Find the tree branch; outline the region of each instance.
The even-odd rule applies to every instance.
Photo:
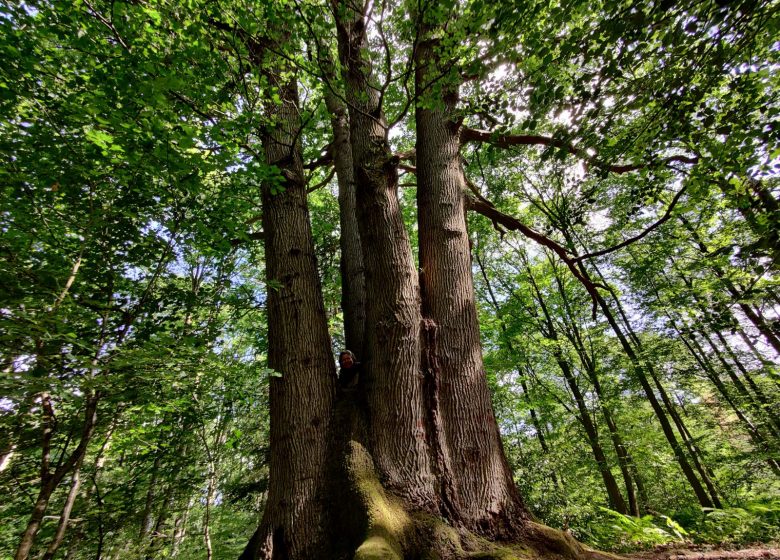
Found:
[[[469,194],[464,195],[466,207],[486,217],[512,231],[518,231],[526,237],[535,241],[539,244],[552,250],[567,266],[571,272],[583,285],[593,301],[593,314],[595,318],[598,296],[597,288],[602,286],[593,282],[582,274],[576,265],[575,259],[563,246],[519,221],[519,220],[500,211],[484,198],[479,199]]]
[[[497,147],[506,148],[514,146],[531,145],[554,147],[564,149],[570,154],[583,159],[587,164],[611,173],[622,174],[646,168],[657,163],[666,166],[674,162],[692,165],[698,163],[699,158],[695,156],[675,155],[652,162],[620,164],[607,164],[598,160],[596,156],[591,156],[567,141],[543,135],[526,135],[504,134],[464,127],[461,130],[461,144],[472,142],[488,143]]]
[[[330,143],[320,150],[321,156],[315,160],[308,162],[304,165],[304,169],[313,170],[323,166],[331,164],[333,162],[333,158],[332,143]]]
[[[336,171],[334,165],[331,169],[325,178],[321,181],[311,187],[307,188],[306,192],[307,194],[319,189],[329,183],[334,176]]]
[[[230,240],[231,246],[236,247],[247,241],[263,240],[265,236],[263,231],[257,231],[246,233],[244,238],[235,238]]]
[[[92,16],[112,32],[112,34],[120,46],[128,52],[131,52],[131,48],[127,42],[122,37],[112,22],[107,19],[87,0],[83,3],[87,6]]]
[[[574,263],[587,259],[611,253],[627,246],[642,239],[668,220],[671,216],[672,211],[688,187],[684,184],[680,190],[673,198],[663,216],[640,233],[621,242],[611,247],[579,256],[573,259]]]

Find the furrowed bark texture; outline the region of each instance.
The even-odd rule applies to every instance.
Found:
[[[322,553],[327,541],[322,490],[325,484],[326,443],[335,391],[335,369],[315,260],[299,141],[300,122],[296,81],[294,76],[283,82],[279,78],[282,69],[266,74],[278,90],[281,103],[267,106],[266,113],[271,122],[264,130],[262,140],[267,163],[278,167],[283,177],[282,190],[269,184],[262,186],[263,218],[268,289],[268,365],[282,375],[270,378],[270,484],[267,504],[261,526],[245,552],[243,558],[313,558]]]
[[[416,110],[419,243],[424,317],[435,325],[436,332],[435,365],[429,362],[427,376],[438,376],[440,413],[442,427],[441,458],[437,462],[446,501],[453,502],[455,517],[470,529],[488,535],[511,535],[521,526],[524,511],[505,458],[485,376],[471,269],[471,258],[463,199],[465,184],[461,168],[459,128],[455,115],[458,93],[458,83],[448,83],[448,77],[437,81],[440,70],[436,41],[423,37],[416,51],[416,92],[422,99]],[[433,26],[423,24],[423,34],[431,34]],[[430,83],[443,84],[440,91],[429,88]]]
[[[334,0],[333,6],[337,27],[340,59],[342,63],[350,117],[350,134],[355,175],[359,228],[364,260],[367,299],[364,353],[364,382],[369,412],[369,437],[373,459],[387,489],[407,500],[412,506],[428,510],[436,509],[433,474],[426,441],[426,412],[424,406],[420,365],[421,314],[417,273],[397,197],[397,168],[386,137],[386,124],[379,102],[378,92],[370,84],[371,70],[361,51],[367,45],[364,15],[351,3]]]
[[[333,158],[339,190],[338,199],[339,203],[341,235],[340,239],[342,291],[342,304],[346,347],[354,352],[362,359],[365,324],[365,283],[362,251],[357,219],[356,198],[356,189],[349,132],[349,118],[346,105],[332,92],[326,92],[325,102],[331,117],[333,132]]]

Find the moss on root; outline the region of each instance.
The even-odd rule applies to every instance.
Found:
[[[367,525],[366,537],[355,552],[354,560],[403,560],[409,532],[413,528],[412,518],[400,502],[386,493],[377,475],[371,456],[361,444],[355,441],[350,441],[347,456],[347,470],[351,485],[356,492],[365,509]]]
[[[583,546],[567,533],[533,522],[528,522],[527,531],[519,543],[501,543],[488,540],[464,529],[453,527],[440,517],[420,512],[410,513],[401,501],[384,490],[376,473],[372,459],[366,449],[358,443],[351,440],[347,457],[347,469],[353,490],[359,495],[366,518],[364,537],[354,554],[354,560],[463,560],[470,559],[493,560],[623,560],[618,556],[596,551]]]
[[[336,405],[336,425],[340,427],[333,436],[334,448],[332,478],[338,482],[330,498],[333,504],[341,504],[334,509],[334,531],[341,537],[332,557],[359,560],[464,560],[468,559],[503,560],[620,560],[620,557],[591,550],[583,546],[566,533],[531,521],[526,522],[525,529],[516,542],[494,542],[462,528],[453,527],[441,517],[418,511],[412,513],[403,501],[384,489],[370,453],[365,446],[364,420],[354,402],[345,399]]]

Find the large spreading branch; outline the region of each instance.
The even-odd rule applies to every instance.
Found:
[[[611,173],[622,174],[650,167],[656,165],[667,166],[672,163],[696,164],[699,160],[697,156],[675,155],[653,161],[622,164],[609,164],[599,161],[597,157],[589,154],[565,140],[542,135],[529,135],[505,134],[463,127],[461,131],[461,143],[477,142],[490,144],[498,147],[505,148],[516,146],[542,146],[559,148],[585,161],[586,165],[595,167]]]
[[[579,262],[583,260],[605,255],[611,253],[634,243],[640,240],[656,229],[671,218],[672,211],[685,192],[687,185],[684,184],[672,199],[663,216],[635,236],[630,237],[619,243],[610,247],[578,256],[573,259],[574,262]]]
[[[466,193],[465,198],[467,208],[480,214],[511,231],[518,231],[526,237],[551,250],[565,263],[575,278],[580,281],[587,291],[593,302],[593,312],[594,317],[599,296],[597,288],[605,286],[595,283],[583,274],[577,266],[575,256],[570,253],[561,245],[541,233],[526,225],[516,218],[500,211],[482,196],[474,196]]]

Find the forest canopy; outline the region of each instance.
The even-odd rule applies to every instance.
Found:
[[[620,552],[667,543],[744,544],[780,537],[780,2],[710,1],[257,0],[0,1],[0,364],[0,558],[269,558],[603,558],[581,545]],[[355,370],[337,359],[348,348]]]

